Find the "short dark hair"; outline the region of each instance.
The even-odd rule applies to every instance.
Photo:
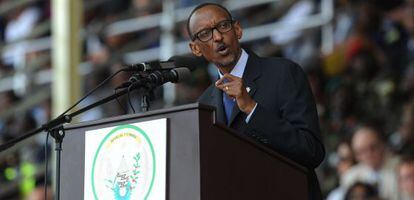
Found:
[[[188,33],[191,39],[193,40],[193,37],[190,30],[189,23],[192,16],[196,11],[206,6],[215,6],[220,8],[226,12],[229,17],[229,19],[233,20],[232,16],[228,9],[221,5],[222,4],[214,3],[204,3],[200,4],[193,9],[189,16],[188,16],[186,25]]]
[[[359,187],[364,189],[364,197],[369,198],[377,198],[378,196],[378,190],[375,186],[368,183],[358,181],[351,185],[347,191],[346,190],[345,198],[343,199],[348,200],[354,199],[352,197],[353,192]]]

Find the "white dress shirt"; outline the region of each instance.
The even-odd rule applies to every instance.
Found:
[[[244,73],[249,55],[246,53],[244,49],[242,49],[242,52],[240,57],[238,61],[230,73],[232,75],[237,77],[242,78],[242,77]],[[248,123],[257,106],[257,102],[254,107],[250,113],[248,115],[245,120],[246,123]],[[223,76],[223,75],[218,69],[218,72],[221,79]]]

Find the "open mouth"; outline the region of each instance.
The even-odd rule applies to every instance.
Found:
[[[229,49],[226,45],[222,44],[221,44],[216,48],[216,52],[222,55],[226,55],[227,54]]]

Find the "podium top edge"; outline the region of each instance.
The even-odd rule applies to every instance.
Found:
[[[76,129],[78,128],[91,126],[95,125],[102,124],[119,121],[122,121],[134,118],[142,118],[155,116],[170,113],[184,111],[200,109],[201,110],[206,110],[214,112],[215,108],[211,106],[203,104],[196,102],[198,103],[194,103],[176,106],[173,107],[154,110],[152,110],[142,113],[128,114],[116,116],[112,117],[89,121],[73,123],[74,124],[68,124],[64,125],[64,129],[67,130]]]

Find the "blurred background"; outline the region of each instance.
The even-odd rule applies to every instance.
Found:
[[[414,199],[414,30],[414,0],[214,0],[228,8],[236,19],[240,21],[244,31],[242,46],[255,52],[261,56],[273,56],[286,57],[300,64],[307,74],[317,106],[323,138],[327,151],[326,159],[317,170],[324,196],[329,199]],[[0,0],[0,144],[20,136],[38,127],[57,116],[108,77],[126,64],[160,60],[166,60],[173,55],[189,54],[188,36],[185,26],[187,17],[194,6],[205,1],[197,0]],[[44,199],[43,189],[45,181],[50,188],[52,176],[46,181],[44,177],[46,160],[53,162],[53,139],[47,141],[44,133],[30,138],[5,152],[0,153],[0,199]],[[176,85],[168,84],[157,90],[151,103],[152,110],[195,102],[197,98],[208,85],[217,78],[215,66],[197,66],[190,80]],[[119,103],[111,102],[91,110],[76,118],[75,122],[89,121],[133,112],[125,98],[119,98]],[[129,78],[129,74],[121,73],[82,102],[75,110],[114,93],[114,88]],[[140,96],[136,94],[131,96],[134,108],[139,112]],[[49,175],[53,170],[53,165],[49,163]]]

